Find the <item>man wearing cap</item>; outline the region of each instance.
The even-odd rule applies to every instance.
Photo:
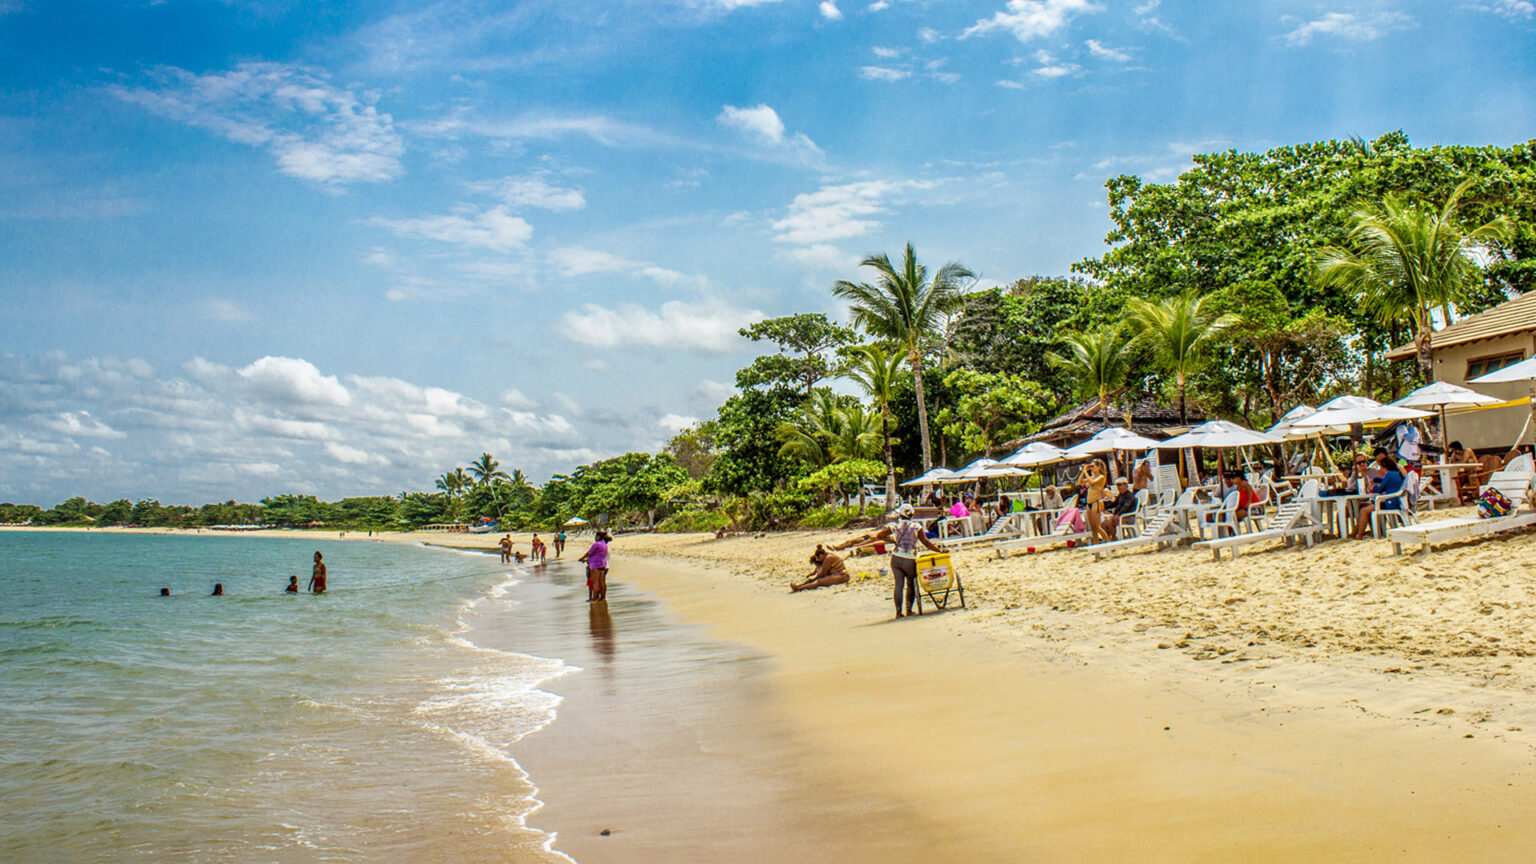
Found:
[[[1112,538],[1117,534],[1119,527],[1127,518],[1134,520],[1134,515],[1139,504],[1136,491],[1130,488],[1129,480],[1123,476],[1116,480],[1116,494],[1109,506],[1106,520],[1106,528]]]
[[[871,539],[892,542],[893,548],[890,564],[894,579],[894,596],[897,619],[912,614],[917,598],[917,549],[918,543],[937,553],[942,551],[927,536],[921,523],[913,519],[914,509],[910,504],[903,504],[897,510],[898,520],[882,529]],[[902,608],[905,600],[905,614]]]

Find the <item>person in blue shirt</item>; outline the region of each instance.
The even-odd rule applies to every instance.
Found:
[[[1372,489],[1373,493],[1379,496],[1396,494],[1403,489],[1406,477],[1395,458],[1388,453],[1380,452],[1377,456],[1377,465],[1383,472],[1374,482]],[[1352,536],[1353,539],[1362,539],[1366,531],[1371,528],[1371,515],[1378,507],[1374,501],[1361,507]],[[1402,497],[1380,502],[1379,508],[1383,510],[1401,510],[1405,504]]]

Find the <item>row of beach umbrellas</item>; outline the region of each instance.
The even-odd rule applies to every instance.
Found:
[[[1085,441],[1066,449],[1042,442],[1030,443],[1003,460],[980,458],[956,472],[937,467],[902,484],[906,486],[965,484],[998,477],[1027,476],[1035,468],[1117,451],[1199,448],[1222,449],[1272,445],[1330,434],[1343,434],[1356,425],[1423,419],[1434,415],[1432,409],[1440,411],[1442,431],[1445,427],[1445,411],[1501,403],[1496,399],[1456,385],[1436,382],[1420,388],[1393,403],[1385,405],[1365,397],[1340,396],[1316,408],[1301,405],[1286,414],[1267,431],[1256,431],[1225,420],[1209,421],[1164,441],[1153,440],[1121,427],[1108,427]],[[1478,379],[1475,383],[1536,378],[1536,358]]]

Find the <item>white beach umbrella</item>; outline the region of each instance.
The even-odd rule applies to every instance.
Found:
[[[937,485],[955,478],[955,472],[941,467],[937,467],[917,477],[907,481],[899,485],[906,486],[918,486]]]
[[[1425,409],[1436,409],[1440,413],[1442,445],[1450,441],[1448,430],[1446,414],[1447,409],[1467,408],[1485,405],[1498,404],[1504,400],[1482,394],[1468,388],[1444,382],[1437,381],[1419,388],[1400,399],[1390,403],[1392,406]]]
[[[1354,396],[1340,396],[1320,406],[1318,411],[1293,423],[1293,429],[1311,434],[1330,431],[1346,432],[1353,425],[1426,418],[1433,416],[1432,412],[1392,405],[1384,405],[1366,397]]]
[[[1529,428],[1536,419],[1536,357],[1531,358],[1469,381],[1468,384],[1482,384],[1505,383],[1529,380],[1531,389],[1531,414],[1525,425]],[[1517,446],[1524,439],[1525,429],[1523,428],[1516,442]]]
[[[1296,423],[1316,413],[1319,409],[1303,404],[1295,407],[1280,418],[1273,426],[1266,430],[1266,434],[1288,440],[1294,440],[1306,438],[1316,433],[1312,430],[1303,430],[1296,428]]]
[[[984,471],[997,464],[997,460],[983,457],[973,461],[954,475],[954,480],[973,481],[984,479],[988,476]]]
[[[1003,460],[1001,464],[1023,468],[1036,467],[1062,461],[1065,450],[1048,443],[1042,442],[1033,442]]]
[[[1147,438],[1122,427],[1108,427],[1086,440],[1063,451],[1062,456],[1067,459],[1074,459],[1117,451],[1149,450],[1164,446],[1163,442]]]
[[[1279,439],[1225,420],[1213,420],[1202,424],[1181,435],[1168,439],[1158,445],[1164,448],[1228,448],[1254,446],[1263,446],[1281,443]]]

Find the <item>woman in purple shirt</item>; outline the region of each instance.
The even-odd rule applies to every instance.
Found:
[[[612,539],[606,532],[598,531],[593,542],[579,560],[586,564],[589,578],[589,595],[588,602],[606,600],[606,578],[608,571],[608,542]]]

